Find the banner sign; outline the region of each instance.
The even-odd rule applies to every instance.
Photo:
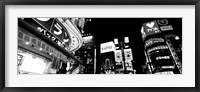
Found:
[[[101,51],[101,53],[112,52],[110,51],[115,51],[115,46],[113,42],[113,41],[109,42],[103,43],[100,45]]]

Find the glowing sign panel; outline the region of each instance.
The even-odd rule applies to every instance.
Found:
[[[110,42],[102,43],[101,46],[101,53],[110,52],[115,50],[115,46],[113,42],[112,41]]]
[[[115,53],[115,60],[117,64],[122,62],[122,54],[121,50],[116,50]]]
[[[143,25],[144,31],[146,35],[146,36],[155,34],[160,33],[160,30],[158,24],[157,25],[156,21],[150,21],[152,22],[144,23]]]

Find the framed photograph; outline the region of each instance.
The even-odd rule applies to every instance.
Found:
[[[0,58],[1,62],[0,75],[0,87],[2,92],[31,91],[53,91],[57,92],[62,91],[97,91],[101,92],[116,91],[124,91],[129,92],[136,91],[174,91],[193,92],[199,91],[199,60],[198,56],[199,52],[199,16],[200,4],[199,0],[134,0],[130,1],[108,0],[86,0],[82,1],[72,0],[45,0],[35,1],[13,0],[1,1],[0,34],[1,54]]]

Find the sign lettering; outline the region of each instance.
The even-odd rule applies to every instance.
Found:
[[[102,43],[101,46],[101,53],[110,52],[115,50],[115,47],[114,42],[111,41],[111,42]]]
[[[52,35],[49,31],[46,30],[41,28],[42,27],[37,27],[37,30],[42,33],[42,34],[46,36],[50,39],[55,42],[62,47],[66,47],[62,44],[61,45],[61,41],[58,40],[60,39],[58,39]]]
[[[173,30],[173,28],[170,24],[169,26],[163,26],[159,28],[163,31],[172,30]]]

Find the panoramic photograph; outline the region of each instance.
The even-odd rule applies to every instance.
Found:
[[[106,18],[74,17],[39,17],[27,18],[20,17],[18,20],[18,43],[17,74],[20,75],[31,74],[35,75],[54,74],[122,74],[182,74],[182,18],[155,18],[110,18]]]

